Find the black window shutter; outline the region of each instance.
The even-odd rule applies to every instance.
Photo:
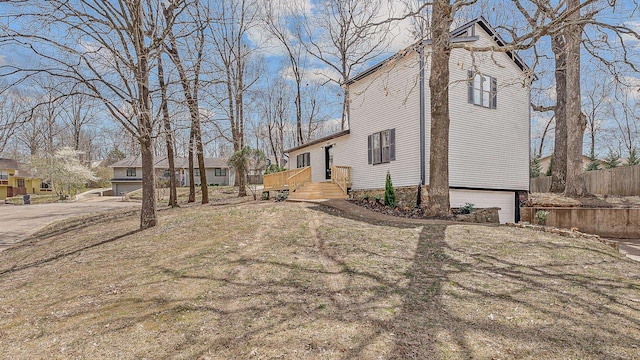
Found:
[[[496,109],[497,107],[497,79],[492,77],[491,80],[491,108]]]
[[[306,158],[305,166],[310,166],[310,152],[309,152],[305,154]]]
[[[297,168],[300,168],[301,166],[301,156],[299,155],[297,155]]]
[[[473,71],[469,70],[467,71],[468,85],[468,103],[474,103],[474,75]]]
[[[369,135],[368,138],[368,164],[372,164],[372,135]]]
[[[395,128],[391,129],[390,130],[390,137],[389,135],[390,141],[389,148],[390,146],[390,161],[394,161],[396,160],[395,139]]]

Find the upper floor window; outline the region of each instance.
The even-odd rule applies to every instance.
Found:
[[[0,180],[8,180],[8,172],[6,171],[0,171]]]
[[[226,168],[215,168],[214,171],[214,175],[217,176],[226,176],[227,174]]]
[[[388,163],[395,160],[395,128],[375,133],[368,136],[368,163],[373,164]]]
[[[134,168],[127,168],[126,171],[126,176],[129,177],[135,177],[136,175],[136,169]]]
[[[468,102],[480,106],[493,109],[497,109],[497,80],[496,78],[471,71],[468,71]]]
[[[304,153],[297,155],[297,168],[301,168],[303,167],[310,166],[310,152],[305,152],[307,153]]]
[[[200,175],[200,169],[194,169],[194,176],[199,177]]]

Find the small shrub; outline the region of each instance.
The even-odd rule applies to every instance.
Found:
[[[279,172],[284,171],[287,169],[283,167],[281,167],[275,163],[273,163],[268,166],[267,166],[264,174],[270,174]]]
[[[545,225],[546,223],[549,212],[544,210],[539,210],[535,212],[535,217],[537,224],[541,225]]]
[[[270,195],[268,191],[263,191],[261,196],[262,200],[269,200]]]
[[[393,208],[396,204],[396,198],[395,191],[392,184],[390,172],[387,172],[386,179],[385,188],[384,199],[384,203],[385,205]]]
[[[459,209],[461,214],[470,214],[474,209],[474,204],[470,203],[467,202],[467,203]]]
[[[369,201],[370,198],[368,194],[366,194],[363,196],[363,200],[368,201]]]
[[[275,201],[277,201],[277,202],[286,200],[288,197],[288,193],[282,192],[278,192],[275,197]]]
[[[381,203],[381,199],[382,201],[381,197],[377,196],[374,196],[375,202],[377,203]]]

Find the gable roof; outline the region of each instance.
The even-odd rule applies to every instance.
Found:
[[[14,159],[2,158],[0,158],[0,169],[5,169],[9,170],[9,169],[13,170],[17,170],[19,168],[18,161]]]
[[[339,137],[346,135],[350,133],[350,129],[348,129],[320,138],[315,140],[286,150],[283,152],[288,153],[289,153],[293,151],[313,145],[326,141]]]
[[[131,168],[142,167],[142,161],[141,156],[130,156],[111,165],[108,167],[115,168]],[[204,158],[205,168],[213,168],[217,167],[222,168],[228,168],[227,159],[223,158]],[[175,157],[175,168],[184,169],[188,168],[188,158],[180,157]],[[168,157],[162,157],[164,158],[157,159],[154,164],[154,168],[159,168],[163,169],[168,168]]]
[[[487,21],[484,17],[480,16],[451,31],[451,42],[474,42],[478,40],[479,36],[466,36],[467,30],[471,27],[477,24],[501,47],[506,45],[507,43]],[[422,39],[380,62],[368,69],[358,74],[343,83],[349,85],[373,73],[391,61],[403,56],[410,50],[415,49],[419,46],[424,46],[431,45],[432,39]],[[514,51],[506,51],[506,53],[523,72],[530,69],[521,58]]]

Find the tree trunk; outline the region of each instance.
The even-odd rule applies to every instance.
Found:
[[[583,175],[584,170],[582,157],[583,155],[583,138],[586,125],[586,118],[581,111],[580,66],[580,51],[582,36],[582,25],[573,23],[567,26],[566,33],[567,74],[566,78],[567,94],[567,105],[566,109],[567,129],[567,162],[566,185],[564,195],[570,197],[581,197],[588,194]],[[577,9],[580,5],[580,0],[568,0],[568,9]],[[569,21],[577,22],[580,18],[580,11],[577,10],[569,16]]]
[[[448,162],[449,158],[449,127],[450,123],[449,106],[449,80],[450,76],[449,63],[451,49],[450,36],[450,27],[453,20],[452,7],[448,1],[439,0],[434,3],[431,23],[432,41],[432,48],[431,71],[429,82],[431,115],[429,196],[428,206],[425,213],[429,216],[444,217],[450,217],[449,176]]]
[[[195,202],[195,188],[194,165],[194,154],[193,156],[194,148],[194,127],[193,129],[194,124],[192,123],[190,132],[189,137],[189,152],[188,156],[189,176],[189,193],[188,202],[190,203]]]
[[[139,92],[138,99],[137,116],[138,126],[140,130],[139,142],[140,142],[142,161],[142,188],[141,229],[146,229],[157,225],[155,191],[154,150],[153,136],[152,131],[153,127],[151,119],[151,103],[149,85],[149,78],[150,74],[149,65],[149,50],[146,46],[143,28],[144,15],[141,2],[134,3],[136,12],[133,23],[134,28],[133,35],[136,51],[138,63],[136,75]]]
[[[172,133],[166,90],[166,85],[164,79],[164,74],[162,61],[162,57],[159,55],[158,62],[158,74],[159,84],[161,89],[162,107],[163,118],[167,151],[167,155],[169,170],[169,183],[170,193],[168,206],[177,207],[177,193],[175,173],[175,159]]]
[[[567,99],[567,57],[563,33],[552,35],[552,50],[555,56],[556,101],[555,112],[555,132],[552,173],[550,192],[557,193],[561,193],[565,190],[567,169],[567,117],[566,113]]]

